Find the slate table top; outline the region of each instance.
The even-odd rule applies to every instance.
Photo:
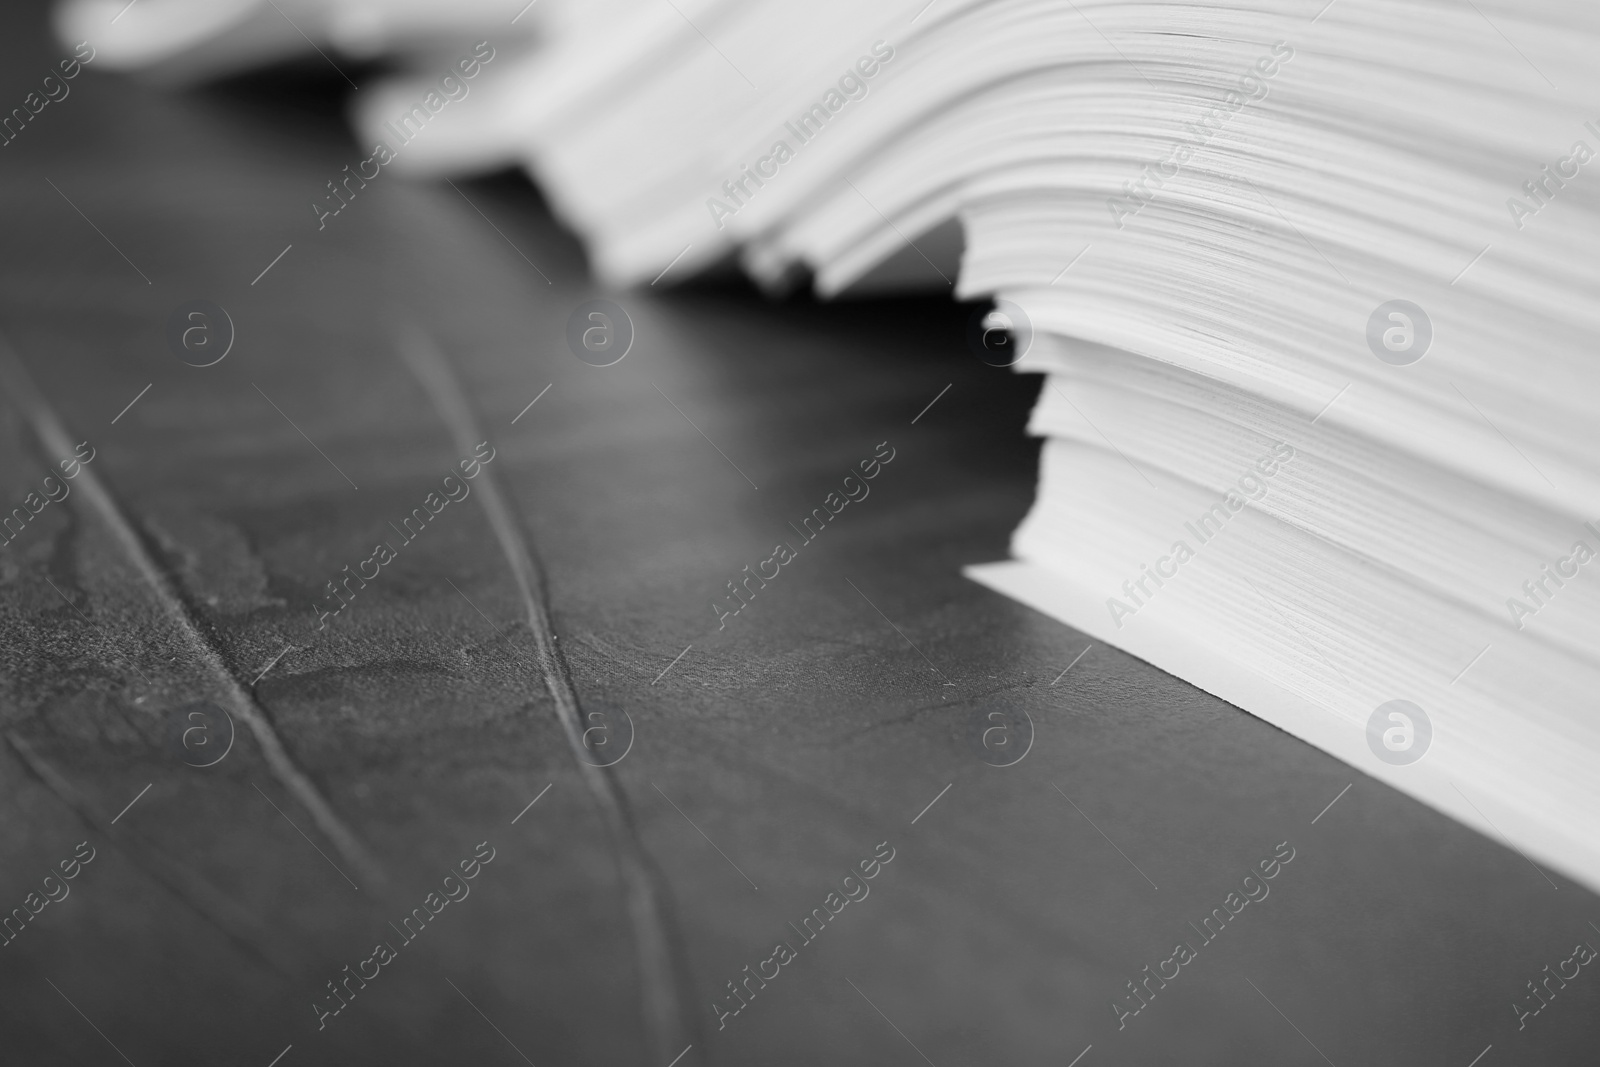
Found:
[[[365,1063],[706,1064],[1428,1064],[1593,1063],[1600,978],[1584,971],[1519,1029],[1514,1003],[1600,929],[1592,894],[1248,715],[961,578],[960,566],[1000,558],[1032,495],[1037,448],[1021,431],[1038,382],[980,364],[963,347],[968,310],[937,298],[823,305],[716,284],[604,294],[588,278],[581,250],[520,179],[422,184],[383,174],[319,231],[308,203],[357,156],[325,88],[268,79],[181,95],[89,70],[0,154],[5,211],[0,490],[9,509],[43,486],[63,443],[89,442],[95,458],[1,550],[0,909],[26,909],[0,950],[0,1058],[9,1064]],[[624,306],[636,334],[625,359],[606,368],[578,361],[565,342],[570,315],[594,297]],[[173,309],[200,298],[227,310],[233,347],[208,368],[181,362],[166,342]],[[18,101],[58,56],[37,12],[17,12],[0,87]],[[494,451],[463,499],[429,506],[478,440]],[[393,553],[334,616],[327,584],[365,566],[383,541]],[[1254,902],[1231,907],[1253,867],[1292,852]],[[1194,957],[1136,1001],[1128,984],[1165,969],[1182,941]],[[847,488],[856,496],[806,541],[801,520]],[[771,575],[735,616],[728,587],[749,568]],[[1208,941],[1198,926],[1219,907],[1231,921]],[[409,541],[399,526],[421,506],[429,523]],[[887,453],[870,482],[845,477]]]

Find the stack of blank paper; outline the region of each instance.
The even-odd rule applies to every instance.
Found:
[[[935,0],[885,6],[844,0],[621,0],[581,5],[545,0],[512,23],[502,5],[456,4],[446,36],[504,47],[465,102],[437,112],[394,166],[424,175],[523,165],[588,246],[596,273],[615,286],[677,280],[731,261],[774,290],[808,277],[821,294],[918,284],[996,302],[1020,370],[1046,376],[1030,429],[1045,439],[1037,503],[1014,538],[1014,560],[971,568],[971,576],[1216,693],[1557,868],[1600,888],[1600,717],[1600,564],[1600,419],[1600,162],[1600,8],[1582,0],[1442,0],[1134,3],[1121,0]],[[432,28],[401,3],[327,4],[318,39],[400,49],[407,69],[352,94],[352,121],[364,148],[427,90]],[[147,0],[122,20],[135,26],[192,4]],[[122,65],[164,63],[148,48]]]

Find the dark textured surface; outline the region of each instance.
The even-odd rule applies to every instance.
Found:
[[[566,351],[566,316],[591,294],[580,255],[519,182],[411,186],[386,173],[320,233],[306,204],[355,154],[319,93],[250,87],[183,98],[89,72],[0,156],[6,211],[0,325],[64,425],[98,449],[92,466],[241,685],[293,645],[253,691],[289,755],[369,852],[387,884],[362,883],[242,729],[228,758],[206,770],[183,766],[172,723],[219,691],[83,491],[47,508],[0,556],[1,721],[15,741],[0,747],[0,907],[15,907],[83,839],[98,850],[70,891],[0,951],[0,1035],[7,1062],[162,1063],[281,1063],[513,1063],[665,1065],[642,1026],[633,927],[623,905],[613,839],[557,725],[507,563],[476,500],[453,504],[320,634],[310,605],[328,580],[369,553],[461,457],[439,412],[397,353],[397,329],[415,323],[441,347],[498,451],[493,466],[547,569],[556,628],[586,712],[634,724],[633,749],[610,772],[670,896],[681,998],[700,1031],[682,1064],[1069,1064],[1149,1064],[1444,1064],[1559,1063],[1591,1062],[1600,978],[1586,970],[1519,1034],[1511,1007],[1527,981],[1600,934],[1595,898],[1277,731],[1104,645],[1058,676],[1087,645],[1083,637],[959,578],[961,564],[997,559],[1031,495],[1035,447],[1019,432],[1035,387],[963,354],[964,313],[939,301],[817,307],[717,289],[621,295],[639,336],[625,361],[596,370]],[[472,888],[319,1033],[311,1003],[485,839],[498,851]],[[1270,888],[1120,1033],[1110,1004],[1145,964],[1154,965],[1282,841],[1297,850]],[[884,440],[896,453],[870,488],[720,632],[711,604],[746,564],[754,565]],[[165,350],[166,314],[194,296],[226,306],[239,340],[220,365],[191,369]],[[8,508],[41,482],[47,462],[22,402],[12,393],[0,409],[0,487]],[[1017,766],[988,767],[973,746],[974,723],[990,710],[1027,711],[1037,740]],[[885,840],[895,858],[812,944],[791,929]],[[782,940],[798,957],[720,1032],[711,1004]],[[21,17],[0,87],[18,101],[58,51],[25,16]]]

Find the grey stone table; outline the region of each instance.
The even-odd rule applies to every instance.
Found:
[[[961,565],[999,558],[1032,493],[1036,448],[1021,432],[1036,383],[985,366],[964,352],[965,310],[938,299],[823,306],[716,285],[607,295],[592,288],[578,247],[521,181],[413,185],[385,173],[320,230],[309,205],[357,154],[325,86],[269,80],[176,96],[90,71],[0,153],[5,215],[0,490],[7,506],[39,506],[0,552],[0,908],[16,908],[0,952],[0,1044],[6,1064],[642,1064],[1258,1064],[1499,1064],[1593,1062],[1600,978],[1585,968],[1521,1027],[1513,1006],[1586,940],[1600,946],[1600,909],[1587,891],[1229,706],[962,579]],[[636,335],[625,358],[608,368],[579,362],[565,341],[573,311],[597,296],[623,305]],[[192,299],[224,308],[234,338],[220,363],[192,367],[168,346],[168,320]],[[27,11],[8,15],[5,101],[20,101],[61,52]],[[230,332],[212,312],[190,339],[190,364]]]

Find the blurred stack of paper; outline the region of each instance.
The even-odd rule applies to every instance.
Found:
[[[423,174],[522,163],[589,246],[596,271],[612,285],[680,279],[731,256],[772,288],[809,274],[823,295],[916,283],[999,300],[1022,370],[1048,375],[1031,429],[1046,438],[1038,503],[1014,539],[1015,562],[973,568],[972,575],[1226,698],[1543,860],[1600,887],[1600,730],[1591,695],[1600,689],[1600,592],[1586,568],[1600,548],[1600,422],[1593,417],[1600,383],[1600,163],[1600,9],[1579,0],[1145,4],[1114,0],[922,0],[882,7],[837,0],[632,0],[526,7],[456,2],[448,26],[494,42],[537,24],[540,40],[485,75],[468,105],[438,113],[396,165]],[[406,3],[331,4],[316,21],[325,39],[390,40],[431,25]],[[427,74],[364,87],[351,106],[364,145],[423,94]],[[115,4],[75,0],[67,13]]]

